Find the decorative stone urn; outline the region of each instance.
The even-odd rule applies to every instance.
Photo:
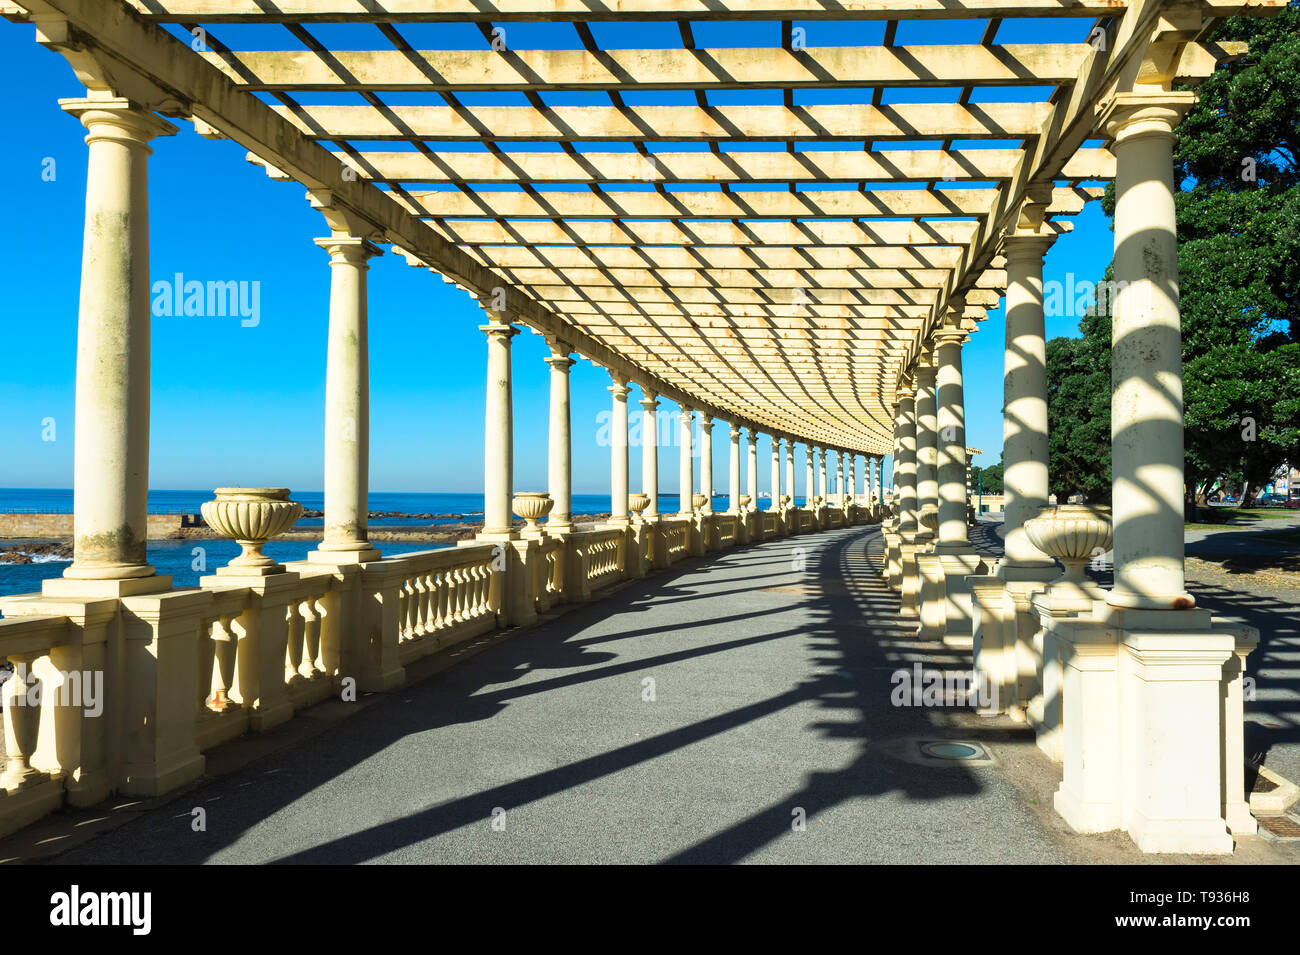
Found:
[[[235,540],[242,548],[241,554],[227,565],[216,570],[217,575],[240,576],[266,576],[285,572],[285,567],[261,551],[267,542],[290,528],[303,513],[302,504],[288,500],[290,491],[286,488],[216,488],[215,499],[201,504],[201,513],[208,526],[220,533]]]
[[[738,499],[741,510],[747,510],[751,500],[751,496],[747,494],[739,494]]]
[[[512,500],[512,511],[518,516],[526,520],[525,533],[531,535],[541,535],[541,530],[538,521],[552,510],[555,503],[547,492],[516,492]]]
[[[696,511],[701,511],[709,499],[706,495],[697,493],[692,495],[692,505]]]
[[[635,521],[640,522],[642,519],[642,513],[648,506],[650,502],[649,494],[638,492],[636,493],[630,493],[628,497],[628,509],[632,512]]]
[[[789,507],[791,499],[789,494],[781,494],[779,500],[780,504],[783,509]]]
[[[1048,587],[1053,603],[1060,605],[1068,604],[1086,607],[1104,596],[1100,587],[1086,577],[1085,570],[1090,561],[1101,558],[1111,548],[1113,537],[1111,507],[1086,505],[1060,505],[1043,508],[1036,517],[1025,522],[1025,530],[1031,541],[1039,550],[1060,561],[1065,568],[1065,574]]]

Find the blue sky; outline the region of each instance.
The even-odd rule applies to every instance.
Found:
[[[154,318],[150,482],[155,489],[271,485],[311,491],[321,489],[324,370],[329,273],[326,254],[311,241],[328,230],[297,184],[271,181],[233,142],[204,140],[184,121],[177,137],[156,140],[150,166],[152,281],[183,273],[187,279],[261,282],[260,323],[245,328],[237,318]],[[8,140],[0,158],[5,183],[3,221],[9,224],[7,254],[0,259],[0,408],[0,487],[71,487],[76,330],[85,180],[84,130],[55,100],[84,93],[63,58],[36,45],[32,27],[0,21],[0,77],[7,91],[0,112]],[[478,328],[483,314],[464,293],[391,253],[372,260],[370,273],[371,489],[375,491],[481,491],[485,346]],[[541,338],[524,330],[514,346],[516,489],[544,489],[546,482],[548,352]],[[981,463],[995,463],[1001,448],[1002,311],[999,307],[965,348],[968,443],[986,451]],[[583,360],[571,372],[575,492],[608,492],[609,451],[595,439],[610,404],[607,373]],[[1111,257],[1113,237],[1097,203],[1092,203],[1047,256],[1045,279],[1098,279]],[[766,43],[771,24],[696,25],[698,46]],[[968,42],[973,26],[904,23],[898,43]],[[567,25],[507,25],[513,46],[567,44]],[[646,44],[641,27],[596,25],[596,36],[609,46]],[[714,429],[715,485],[725,491],[728,465],[726,425]],[[878,42],[878,23],[836,27],[836,43]],[[1036,23],[1005,22],[1001,43],[1046,39]],[[660,489],[677,488],[677,448],[660,449]],[[251,30],[224,26],[213,33],[236,48],[255,48]],[[1047,336],[1077,334],[1077,318],[1048,318]],[[768,485],[767,438],[759,444],[760,489]],[[436,28],[412,26],[402,30],[418,47]],[[632,448],[632,486],[640,486],[640,450]],[[269,47],[297,48],[278,28]],[[321,28],[317,35],[345,46],[337,28]],[[946,91],[920,90],[909,98],[948,98]],[[47,158],[55,160],[55,181],[42,181]],[[803,492],[803,451],[797,455],[797,489]],[[810,45],[819,44],[818,24],[808,24]],[[1029,97],[1013,89],[997,92],[1001,99]],[[369,33],[355,45],[374,47]],[[483,45],[467,34],[463,46]],[[663,401],[660,414],[677,408]]]

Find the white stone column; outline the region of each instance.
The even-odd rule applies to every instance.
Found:
[[[630,389],[625,378],[611,371],[612,384],[608,389],[612,396],[611,419],[611,523],[629,523],[628,499],[629,495],[628,425],[628,396]]]
[[[811,444],[805,444],[806,454],[805,477],[805,507],[812,508],[815,494],[815,465],[814,460],[815,450]]]
[[[1182,354],[1172,156],[1175,125],[1194,100],[1189,92],[1151,101],[1134,94],[1112,106],[1107,127],[1117,161],[1114,276],[1116,287],[1112,326],[1112,461],[1114,540],[1114,586],[1106,599],[1110,606],[1159,610],[1191,608],[1195,604],[1185,587],[1183,490],[1184,478]]]
[[[712,425],[714,420],[711,415],[701,411],[700,418],[701,459],[700,474],[700,493],[705,495],[706,501],[702,510],[704,514],[712,514],[713,482]]]
[[[881,503],[881,468],[883,464],[883,457],[878,456],[870,458],[867,466],[869,470],[869,480],[868,497],[870,505],[877,506]]]
[[[1227,823],[1241,777],[1242,719],[1223,683],[1236,679],[1238,640],[1247,649],[1255,637],[1211,620],[1209,612],[1195,609],[1184,585],[1182,521],[1182,416],[1181,351],[1172,152],[1176,122],[1195,101],[1195,93],[1149,91],[1116,94],[1105,106],[1099,122],[1113,140],[1116,158],[1115,277],[1118,289],[1112,320],[1112,410],[1115,588],[1086,621],[1076,618],[1058,642],[1067,647],[1063,727],[1063,781],[1053,805],[1077,829],[1123,827],[1143,852],[1231,853],[1234,845]],[[1082,681],[1080,643],[1090,643],[1097,679]],[[1051,592],[1034,602],[1047,613]],[[1107,759],[1104,747],[1118,748],[1118,759]]]
[[[819,467],[818,465],[818,493],[821,497],[824,504],[828,499],[827,476],[827,450],[823,447],[818,450]]]
[[[790,497],[790,506],[794,507],[795,487],[795,475],[793,453],[793,439],[786,438],[783,442],[782,452],[785,476],[785,493]]]
[[[147,163],[152,137],[175,135],[176,127],[125,99],[61,99],[61,108],[79,118],[88,131],[87,182],[77,340],[74,453],[74,560],[62,576],[77,581],[121,581],[155,576],[155,570],[147,561],[147,503],[149,463],[150,355],[149,215]],[[76,589],[114,592],[120,584],[51,584],[45,591]],[[158,577],[152,590],[170,586],[170,577]]]
[[[900,504],[897,531],[900,537],[900,569],[902,600],[899,614],[916,617],[919,613],[920,583],[916,558],[918,545],[919,511],[917,493],[915,392],[910,381],[899,386],[896,393],[898,398],[897,413],[898,451],[895,468]]]
[[[740,513],[741,476],[740,453],[740,445],[741,429],[733,423],[730,429],[729,484],[728,512],[734,514]]]
[[[643,513],[643,517],[650,518],[659,516],[658,507],[659,486],[658,479],[658,457],[657,394],[646,390],[640,403],[643,409],[642,446],[642,490],[649,498],[649,504]]]
[[[324,459],[324,539],[312,558],[339,563],[361,562],[379,559],[380,553],[368,540],[368,462],[369,448],[368,401],[367,260],[381,251],[365,240],[338,233],[315,241],[330,254],[331,282],[327,355]]]
[[[752,426],[749,430],[747,464],[747,492],[750,498],[748,509],[755,512],[758,508],[758,479],[757,446],[758,432]]]
[[[836,472],[837,476],[836,485],[837,492],[839,496],[839,502],[842,507],[847,500],[846,495],[846,453],[841,449],[836,450],[836,459],[837,465]]]
[[[490,321],[479,329],[485,333],[488,349],[484,457],[484,527],[480,538],[513,539],[518,536],[512,525],[511,504],[513,489],[513,446],[511,340],[520,330],[505,321],[499,313],[489,311]]]
[[[774,433],[771,437],[771,461],[770,476],[771,502],[768,510],[772,512],[778,512],[780,508],[779,498],[781,493],[780,484],[780,467],[779,454],[780,438]]]
[[[937,435],[936,371],[932,354],[927,352],[917,364],[916,390],[916,445],[917,489],[919,516],[919,532],[922,538],[933,540],[937,535],[938,521]]]
[[[692,512],[692,500],[694,484],[693,453],[693,410],[683,405],[680,415],[681,426],[680,437],[679,495],[680,499],[679,514],[689,516]]]
[[[1004,243],[1007,270],[1004,410],[1005,555],[997,568],[1002,579],[1049,580],[1056,575],[1054,562],[1034,546],[1022,526],[1048,504],[1048,471],[1047,390],[1046,379],[1042,275],[1044,255],[1054,240],[1054,234],[1031,233],[1008,236]]]
[[[967,538],[966,449],[964,418],[964,388],[961,349],[967,338],[960,311],[949,313],[948,323],[936,333],[938,454],[938,540],[933,549],[942,569],[938,597],[942,609],[936,613],[944,621],[942,637],[946,645],[963,649],[972,647],[974,630],[970,577],[985,573],[987,569]]]
[[[550,533],[565,533],[572,530],[572,477],[570,371],[575,362],[570,356],[570,347],[563,342],[550,341],[552,355],[545,359],[550,368],[550,413],[548,439],[548,491],[554,502],[552,510],[546,521],[546,530]]]
[[[966,461],[964,415],[964,384],[961,352],[968,335],[960,326],[960,316],[950,316],[950,324],[936,332],[938,453],[937,470],[939,493],[938,516],[939,544],[968,547],[967,526]]]
[[[915,391],[910,387],[900,387],[897,392],[898,402],[897,413],[898,450],[895,465],[895,477],[900,506],[898,531],[907,534],[915,534],[919,525],[916,489],[916,475],[915,414],[914,409]]]

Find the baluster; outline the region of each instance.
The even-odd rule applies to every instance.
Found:
[[[319,660],[320,650],[320,635],[319,616],[316,610],[316,598],[310,596],[299,605],[299,612],[303,620],[304,650],[298,671],[305,679],[313,679],[324,670],[323,661]]]
[[[223,614],[213,623],[211,634],[214,662],[208,681],[213,690],[207,708],[220,713],[233,704],[228,695],[234,676],[236,658],[237,640],[231,628],[234,615]]]
[[[477,603],[478,587],[478,577],[473,566],[456,568],[457,590],[456,615],[457,622],[470,619],[470,609]]]
[[[432,622],[429,615],[429,593],[430,587],[428,575],[422,572],[415,577],[417,614],[416,631],[419,636],[423,636],[431,634],[433,630]]]
[[[198,693],[198,715],[200,719],[210,714],[208,703],[213,690],[215,659],[215,644],[213,640],[213,630],[218,624],[217,620],[200,619],[199,631],[196,689]]]
[[[398,618],[399,640],[409,640],[413,636],[414,628],[413,586],[409,577],[400,583],[398,589],[399,600],[398,609]]]
[[[430,612],[432,617],[434,630],[440,630],[446,627],[445,619],[446,611],[447,589],[444,571],[433,571],[430,576],[432,584],[432,590],[430,604]]]
[[[286,606],[287,636],[285,673],[285,683],[293,683],[301,679],[299,671],[303,653],[303,621],[298,611],[297,603],[291,603]]]
[[[11,792],[39,782],[42,775],[30,766],[29,760],[36,747],[39,724],[39,708],[29,705],[27,693],[36,681],[29,668],[41,653],[12,654],[7,659],[15,666],[12,675],[2,684],[2,691],[6,763],[4,772],[0,777],[0,786]]]

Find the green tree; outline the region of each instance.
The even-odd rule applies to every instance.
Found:
[[[1300,6],[1294,4],[1281,14],[1266,18],[1241,17],[1225,20],[1216,31],[1215,41],[1246,41],[1251,51],[1241,59],[1223,66],[1198,88],[1199,101],[1180,125],[1175,168],[1183,338],[1186,486],[1189,509],[1202,502],[1217,478],[1240,484],[1253,493],[1282,462],[1300,460],[1300,165]],[[1090,315],[1081,322],[1081,339],[1049,343],[1051,479],[1057,494],[1081,491],[1091,499],[1109,489],[1109,319]],[[1113,214],[1113,186],[1103,200],[1106,213]]]
[[[1089,503],[1109,503],[1111,494],[1110,451],[1110,316],[1093,312],[1084,316],[1080,323],[1082,337],[1050,339],[1046,344],[1046,363],[1048,383],[1049,487],[1059,503],[1065,503],[1074,493],[1081,493]]]
[[[971,472],[971,486],[973,491],[981,491],[985,494],[1000,494],[1004,493],[1003,472],[1003,463],[1001,455],[998,464],[985,467],[972,465]]]

